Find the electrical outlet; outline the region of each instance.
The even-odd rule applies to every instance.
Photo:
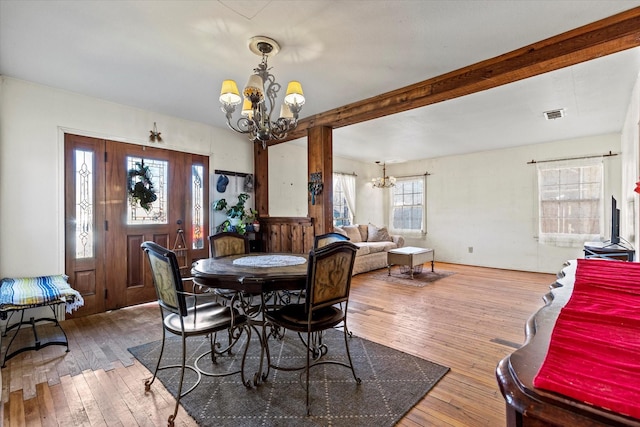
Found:
[[[473,248],[471,245],[469,248],[468,246],[468,251],[469,253],[473,253]]]

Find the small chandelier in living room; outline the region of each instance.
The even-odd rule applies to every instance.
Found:
[[[395,186],[396,182],[396,178],[392,176],[386,176],[386,165],[387,164],[383,163],[383,173],[382,177],[374,178],[372,179],[372,183],[374,188],[387,188]],[[375,162],[379,165],[380,161]]]
[[[232,120],[236,108],[243,100],[239,93],[236,82],[232,80],[223,80],[220,98],[222,109],[226,116],[228,126],[233,130],[239,133],[248,134],[250,141],[261,142],[263,149],[267,146],[268,141],[286,138],[287,133],[295,128],[298,123],[298,116],[305,101],[301,85],[298,81],[292,81],[288,83],[287,89],[278,119],[272,121],[276,97],[281,86],[270,73],[267,62],[268,58],[276,55],[280,49],[279,44],[271,38],[260,36],[249,39],[249,50],[263,58],[261,62],[250,77],[243,91],[244,99],[240,118],[233,125]]]

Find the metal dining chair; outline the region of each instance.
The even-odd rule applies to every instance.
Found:
[[[317,249],[338,241],[350,241],[349,237],[343,234],[335,232],[331,232],[320,235],[314,237],[314,249]],[[304,291],[299,291],[299,303],[304,296]],[[352,333],[347,329],[347,333],[351,338]],[[346,325],[342,326],[346,329]]]
[[[233,255],[248,254],[250,251],[249,239],[247,235],[243,235],[236,232],[223,232],[215,234],[209,236],[209,253],[211,258],[216,258]]]
[[[250,242],[248,236],[234,232],[222,232],[209,236],[209,256],[212,258],[217,258],[235,255],[250,254]],[[213,291],[219,296],[228,300],[231,298],[238,292],[230,289],[225,289],[217,288]]]
[[[265,311],[265,318],[268,324],[297,332],[306,346],[306,365],[302,367],[288,367],[272,365],[267,351],[270,368],[292,371],[306,369],[306,412],[310,416],[310,407],[309,372],[312,367],[323,364],[335,364],[350,368],[356,383],[360,385],[361,381],[356,374],[350,355],[347,330],[346,326],[351,279],[357,246],[347,241],[339,241],[311,251],[309,255],[306,289],[306,297],[304,303],[290,304]],[[324,346],[321,342],[322,332],[340,324],[344,324],[343,333],[348,364],[339,360],[323,359],[326,354],[326,349],[317,348],[316,345]],[[263,328],[263,341],[267,344],[266,328]],[[310,360],[314,354],[314,361]]]
[[[234,255],[249,254],[250,250],[249,236],[240,234],[236,232],[221,232],[208,236],[209,244],[209,254],[210,258],[217,258]],[[227,289],[216,288],[212,290],[216,296],[225,300],[231,300],[237,292],[233,290]]]
[[[334,232],[331,232],[315,236],[313,248],[317,249],[338,241],[346,241],[350,240],[349,237],[339,233]],[[289,296],[296,296],[299,304],[304,298],[305,293],[304,289],[299,291],[289,291]]]
[[[180,368],[179,382],[174,411],[168,418],[168,426],[174,426],[175,418],[179,407],[180,399],[195,389],[200,382],[203,375],[219,377],[240,373],[244,385],[251,385],[244,377],[244,366],[251,335],[251,330],[246,321],[246,316],[238,312],[231,304],[224,306],[208,299],[203,303],[198,302],[199,294],[184,291],[183,282],[175,253],[153,242],[147,241],[141,245],[148,258],[158,299],[163,328],[163,335],[160,353],[152,378],[145,381],[145,391],[149,391],[160,370],[175,368]],[[216,356],[228,351],[239,341],[243,331],[247,333],[246,343],[240,369],[235,371],[216,373],[201,369],[198,365],[203,358],[210,355],[211,361],[215,363]],[[166,341],[167,332],[182,338],[182,350],[181,363],[177,365],[173,364],[161,365]],[[210,348],[195,359],[193,365],[186,365],[186,341],[189,337],[209,335]],[[214,337],[218,331],[228,331],[232,339],[226,348],[219,348]],[[192,370],[198,376],[195,382],[188,390],[183,391],[184,374],[186,369]]]
[[[331,232],[320,235],[314,237],[314,249],[317,249],[332,243],[339,241],[349,241],[350,239],[349,237],[339,233],[335,232]]]

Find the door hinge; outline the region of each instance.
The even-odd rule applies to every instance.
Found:
[[[106,163],[108,160],[108,154],[105,150],[104,155],[104,162]]]
[[[104,299],[107,300],[108,298],[108,289],[105,289],[104,292]]]
[[[104,228],[105,226],[105,231],[108,231],[108,221],[105,221]]]

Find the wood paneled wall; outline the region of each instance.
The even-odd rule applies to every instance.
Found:
[[[262,234],[264,241],[264,250],[271,253],[275,252],[288,253],[308,253],[313,247],[314,236],[313,219],[304,217],[269,217],[260,219]]]

